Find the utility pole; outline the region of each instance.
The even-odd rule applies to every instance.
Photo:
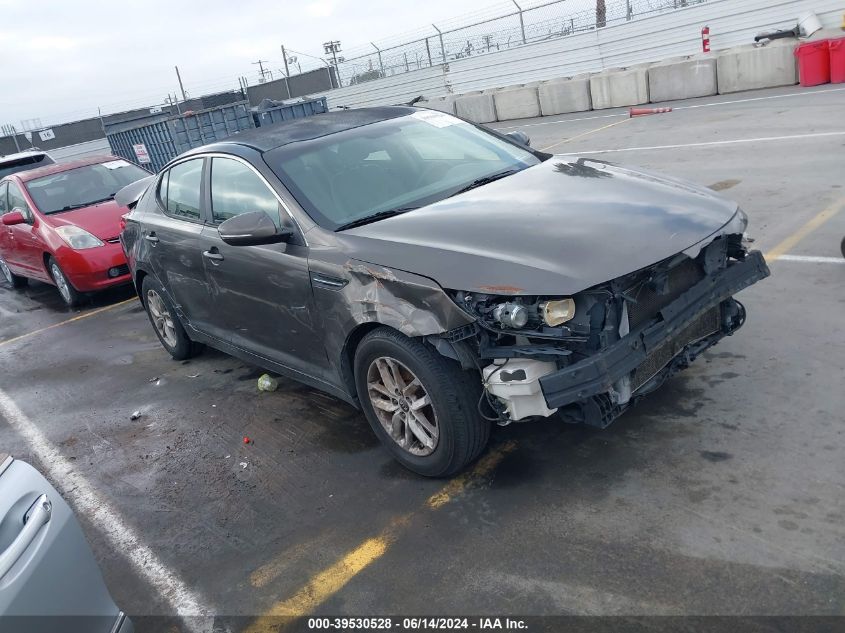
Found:
[[[281,50],[283,57],[286,77],[290,76],[288,63],[288,59],[284,45],[281,45]]]
[[[341,51],[341,41],[330,41],[323,43],[325,55],[331,53],[335,70],[335,72],[339,85],[342,86],[342,83],[338,66],[338,62],[337,53]]]
[[[270,63],[266,60],[259,60],[251,64],[258,65],[262,84],[266,79],[266,73],[269,72],[265,70],[263,66],[264,63]],[[272,80],[272,75],[271,78]]]
[[[183,101],[187,101],[187,96],[183,85],[180,73],[178,66],[175,66],[175,69],[178,81],[182,95],[183,99]]]
[[[371,41],[371,45],[376,49],[378,57],[380,72],[381,72],[381,76],[384,77],[385,76],[383,63],[382,58],[381,50],[372,42]]]

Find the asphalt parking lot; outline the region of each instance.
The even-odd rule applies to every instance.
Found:
[[[474,468],[451,481],[422,479],[403,470],[381,449],[362,415],[346,404],[290,381],[273,393],[258,393],[255,382],[262,371],[212,350],[181,364],[166,356],[131,290],[110,292],[79,312],[64,309],[54,289],[34,282],[22,293],[0,283],[0,405],[0,447],[50,473],[44,446],[59,453],[74,476],[53,482],[77,510],[116,602],[130,615],[173,615],[175,605],[199,607],[214,615],[248,616],[232,626],[255,631],[259,615],[491,614],[508,615],[845,615],[845,266],[838,248],[845,233],[845,88],[791,88],[685,102],[671,114],[629,119],[618,110],[493,125],[527,131],[534,147],[640,166],[708,185],[739,201],[750,217],[750,233],[771,264],[772,277],[738,295],[748,310],[748,324],[603,432],[548,422],[497,428],[488,451]],[[115,531],[79,511],[76,482],[85,480],[170,573],[165,579],[144,571],[144,558],[115,548]],[[36,445],[9,416],[9,401],[40,431],[44,445]],[[191,588],[189,600],[173,582]]]

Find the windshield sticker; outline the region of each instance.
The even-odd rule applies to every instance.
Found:
[[[121,160],[108,161],[110,162],[101,163],[101,165],[107,169],[112,170],[127,166],[129,164],[125,161]]]
[[[442,128],[461,123],[461,120],[444,113],[436,111],[418,111],[410,115],[435,127]]]

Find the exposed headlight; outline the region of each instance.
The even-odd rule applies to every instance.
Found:
[[[61,226],[55,230],[65,242],[72,248],[76,250],[81,250],[103,246],[105,244],[92,234],[77,226]]]
[[[529,319],[528,310],[520,304],[507,302],[496,306],[493,311],[493,317],[495,321],[508,328],[520,329],[526,326]]]
[[[567,298],[560,300],[548,301],[544,302],[539,305],[540,313],[543,320],[549,327],[556,327],[573,319],[575,315],[575,301],[571,298]]]

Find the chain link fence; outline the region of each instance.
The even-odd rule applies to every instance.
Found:
[[[466,25],[445,27],[432,26],[430,35],[402,43],[388,46],[372,44],[369,50],[358,48],[338,58],[338,75],[344,87],[457,60],[566,36],[632,20],[640,16],[677,9],[703,3],[709,0],[555,0],[529,6],[528,1],[512,0],[513,10]]]

